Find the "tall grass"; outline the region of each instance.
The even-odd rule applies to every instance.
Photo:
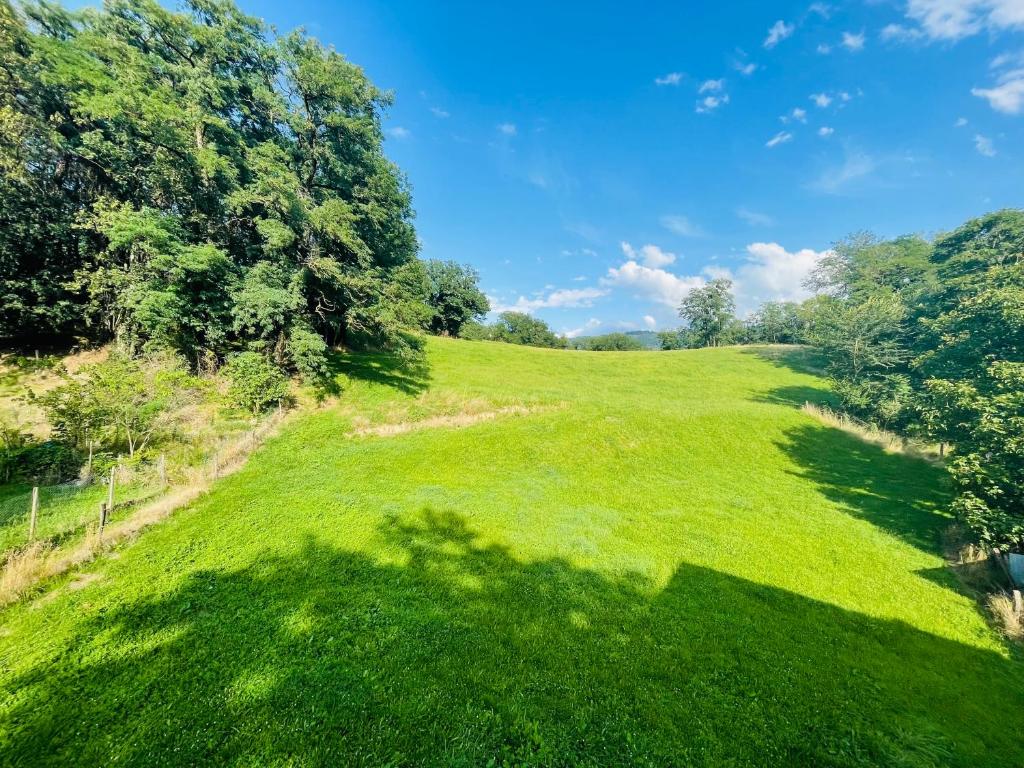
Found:
[[[905,455],[939,463],[943,459],[938,446],[913,441],[882,429],[844,413],[832,409],[826,406],[813,403],[805,402],[801,410],[827,425],[841,430],[873,445],[880,447],[888,453]]]

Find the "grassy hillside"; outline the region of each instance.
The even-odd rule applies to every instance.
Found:
[[[203,500],[34,601],[0,613],[0,760],[8,764],[381,764],[808,765],[1019,765],[1024,714],[1024,667],[956,584],[937,551],[944,517],[943,473],[930,464],[893,455],[811,420],[798,406],[826,393],[789,355],[770,359],[750,349],[588,354],[436,339],[423,370],[402,371],[381,358],[354,357],[341,364],[342,404],[299,419]]]

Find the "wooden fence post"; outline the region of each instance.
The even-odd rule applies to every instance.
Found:
[[[35,485],[32,490],[31,501],[29,540],[32,541],[35,536],[37,524],[37,520],[39,501],[39,488]]]
[[[1024,599],[1020,590],[1016,589],[1013,589],[1012,594],[1013,600],[1014,614],[1019,622],[1024,615]]]
[[[99,527],[99,535],[102,539],[103,532],[107,521],[108,509],[106,502],[100,502]]]
[[[110,472],[108,484],[108,490],[106,506],[112,510],[114,505],[115,475],[115,467],[112,466]]]

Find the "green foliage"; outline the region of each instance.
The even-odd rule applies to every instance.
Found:
[[[573,348],[591,351],[639,351],[645,349],[644,345],[637,339],[624,333],[618,332],[603,335],[587,337],[580,339],[572,344]]]
[[[720,278],[711,281],[705,286],[691,290],[681,303],[679,309],[679,314],[686,324],[695,341],[697,346],[717,346],[723,343],[723,338],[735,319],[734,315],[735,303],[731,292],[732,284],[728,279]]]
[[[277,367],[272,364],[261,354],[249,351],[237,354],[230,359],[223,369],[231,383],[229,393],[234,403],[255,415],[284,400],[288,394],[288,382]]]
[[[799,305],[793,302],[776,301],[764,303],[751,318],[747,327],[747,336],[753,343],[789,344],[800,343],[804,337]]]
[[[322,380],[328,375],[327,352],[327,347],[322,337],[306,326],[298,325],[292,329],[287,345],[288,354],[295,368],[307,383],[314,383]]]
[[[500,314],[498,320],[490,327],[490,338],[496,341],[529,346],[555,348],[565,348],[565,343],[564,339],[555,334],[545,321],[525,313],[509,311]]]
[[[448,261],[429,260],[425,264],[427,283],[427,305],[432,308],[433,314],[429,322],[429,327],[432,332],[445,335],[458,336],[464,324],[480,320],[491,308],[485,295],[479,290],[479,276],[473,268]]]
[[[29,443],[29,436],[16,426],[10,423],[6,419],[0,418],[0,484],[9,482],[21,471],[21,460],[22,452]]]
[[[299,31],[278,37],[263,22],[242,13],[228,0],[193,0],[176,12],[150,0],[120,1],[76,12],[33,1],[17,10],[0,0],[0,58],[6,75],[0,91],[0,338],[73,333],[101,342],[116,337],[129,354],[168,348],[185,356],[193,367],[254,346],[268,351],[277,364],[291,366],[307,377],[323,366],[327,345],[361,342],[409,351],[408,328],[422,323],[422,293],[398,274],[417,258],[409,190],[400,173],[382,154],[381,116],[390,101],[346,58]],[[314,345],[310,331],[324,340]]]
[[[1022,452],[1024,380],[1020,373],[1024,355],[1024,212],[1009,210],[986,215],[936,239],[933,246],[914,236],[883,242],[864,234],[840,243],[813,276],[812,286],[828,293],[805,305],[806,337],[824,353],[840,399],[848,411],[902,435],[919,435],[952,446],[953,456],[947,465],[959,494],[952,506],[984,543],[1024,550],[1024,456]]]
[[[113,450],[126,449],[130,457],[144,449],[167,427],[174,411],[198,396],[202,386],[198,379],[190,375],[180,359],[168,355],[155,356],[142,361],[114,354],[106,361],[84,367],[79,375],[40,396],[37,401],[46,413],[55,435],[65,444],[81,451],[90,447],[90,443]]]

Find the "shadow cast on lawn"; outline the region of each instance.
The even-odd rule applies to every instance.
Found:
[[[429,364],[425,356],[407,358],[384,353],[362,352],[332,354],[329,358],[327,374],[317,383],[317,390],[321,397],[340,395],[342,388],[338,378],[346,377],[350,379],[370,382],[396,389],[406,394],[415,395],[424,391],[429,387],[430,375]]]
[[[741,348],[745,354],[752,355],[778,366],[795,372],[819,376],[824,376],[827,362],[823,355],[812,347],[800,345],[780,344],[776,345],[754,345]]]
[[[797,473],[815,483],[823,495],[842,506],[848,513],[865,520],[924,551],[941,555],[941,534],[954,520],[945,510],[949,500],[947,475],[941,468],[921,460],[890,453],[841,430],[817,424],[807,424],[787,430],[779,446],[799,467]]]
[[[836,400],[830,391],[825,386],[799,385],[777,387],[765,392],[758,394],[755,400],[760,402],[793,406],[798,408],[809,402],[815,404],[835,407]]]
[[[90,613],[74,636],[11,682],[0,718],[4,763],[101,765],[214,764],[395,765],[805,765],[810,766],[1010,764],[1018,752],[1024,682],[1019,663],[890,621],[876,619],[701,567],[682,564],[663,588],[633,574],[614,578],[555,559],[523,563],[501,546],[480,544],[462,517],[426,509],[414,521],[391,520],[380,532],[403,564],[387,564],[310,539],[295,556],[268,556],[236,571],[194,571],[172,592]]]

